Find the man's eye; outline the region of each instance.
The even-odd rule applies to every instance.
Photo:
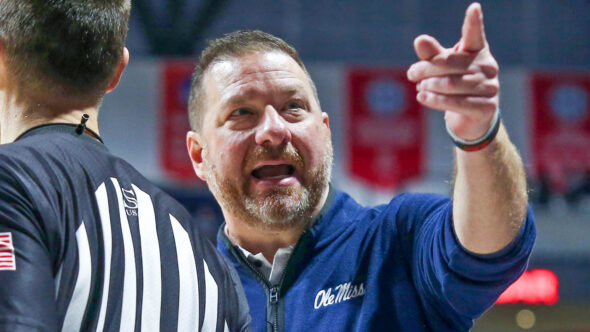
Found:
[[[302,109],[304,108],[302,103],[297,101],[292,101],[287,104],[287,109]]]
[[[231,114],[231,116],[241,116],[250,115],[254,113],[250,110],[246,108],[241,108],[234,110]]]

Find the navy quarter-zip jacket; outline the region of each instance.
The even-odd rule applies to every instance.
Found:
[[[273,285],[247,261],[239,248],[232,245],[223,231],[223,225],[218,236],[218,249],[234,264],[245,290],[255,331],[359,331],[468,331],[472,324],[526,268],[536,235],[534,220],[530,208],[519,233],[512,243],[499,252],[488,255],[472,254],[461,246],[454,232],[452,222],[452,200],[448,197],[431,194],[402,194],[395,197],[389,204],[372,207],[361,206],[344,192],[331,189],[328,199],[320,213],[303,234],[296,245],[279,284]]]

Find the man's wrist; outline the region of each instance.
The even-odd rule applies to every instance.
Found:
[[[499,130],[501,122],[500,109],[498,108],[495,112],[492,121],[491,125],[487,132],[480,138],[476,140],[471,141],[467,141],[457,136],[449,129],[448,124],[446,124],[446,130],[454,145],[463,150],[470,152],[482,150],[486,147],[493,141],[497,134]]]

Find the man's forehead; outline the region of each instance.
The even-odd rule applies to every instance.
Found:
[[[256,87],[264,89],[265,80],[272,79],[275,84],[280,83],[285,93],[292,93],[298,90],[305,90],[309,84],[307,75],[295,61],[290,56],[278,51],[270,52],[253,52],[240,57],[226,57],[215,62],[207,71],[204,78],[204,82],[206,86],[213,87],[220,92],[227,89],[248,86],[248,89],[230,89],[235,90],[233,94],[246,98],[256,93]]]
[[[215,61],[208,69],[206,75],[208,79],[213,79],[220,83],[229,83],[224,81],[231,80],[238,80],[246,76],[277,72],[288,75],[289,73],[295,76],[300,76],[305,77],[305,74],[297,62],[288,55],[279,51],[269,51],[267,52],[253,52],[237,57],[224,57]]]

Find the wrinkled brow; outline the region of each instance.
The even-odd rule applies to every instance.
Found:
[[[249,90],[241,91],[222,100],[222,104],[227,105],[232,105],[243,104],[256,99],[263,97],[266,93],[258,89],[247,89]],[[282,88],[274,94],[278,97],[285,98],[298,94],[304,90],[303,86],[297,85],[293,85],[288,87]]]

